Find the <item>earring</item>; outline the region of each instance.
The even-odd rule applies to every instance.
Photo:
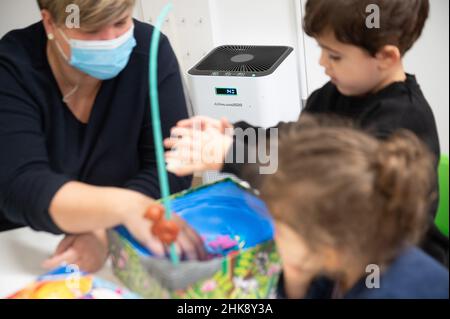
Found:
[[[54,40],[54,34],[52,33],[50,33],[46,36],[49,38],[47,39],[51,41]]]

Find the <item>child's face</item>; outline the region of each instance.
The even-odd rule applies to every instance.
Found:
[[[281,258],[285,275],[290,278],[301,275],[304,271],[314,273],[320,272],[321,268],[322,268],[318,256],[311,251],[305,242],[303,238],[290,227],[283,223],[277,222],[275,224],[275,239],[277,246],[277,248]]]
[[[373,57],[366,51],[356,46],[343,43],[336,39],[333,32],[328,31],[317,37],[316,39],[322,50],[320,61],[320,65],[325,68],[325,72],[336,86],[340,93],[347,96],[361,96],[376,91],[382,80],[382,73],[377,59]]]

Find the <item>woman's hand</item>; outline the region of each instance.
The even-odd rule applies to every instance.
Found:
[[[137,240],[154,254],[159,257],[164,257],[168,249],[169,248],[164,246],[160,240],[152,234],[152,229],[153,223],[148,219],[144,217],[149,207],[155,204],[155,201],[141,194],[136,193],[133,195],[138,197],[130,203],[136,208],[130,207],[130,213],[125,214],[123,224],[127,229]],[[207,255],[202,239],[185,221],[176,214],[172,214],[173,221],[177,224],[180,230],[177,239],[175,243],[178,255],[184,257],[189,260],[202,260],[206,259]]]
[[[175,221],[179,227],[180,231],[177,239],[175,243],[178,255],[184,257],[189,260],[205,260],[207,256],[202,239],[187,223],[176,214],[172,214],[173,221]],[[136,239],[153,253],[156,257],[163,257],[167,254],[168,247],[165,247],[161,241],[152,234],[152,222],[142,217],[134,218],[129,217],[124,225]]]
[[[89,233],[91,229],[110,228],[120,225],[124,225],[132,235],[143,245],[157,255],[162,256],[165,252],[165,248],[160,241],[152,233],[152,222],[145,218],[148,208],[156,203],[153,199],[133,190],[111,187],[101,187],[88,185],[77,182],[69,182],[58,191],[53,200],[50,209],[51,215],[56,224],[66,233],[81,234]],[[88,244],[88,235],[75,239],[68,236],[55,255],[46,265],[52,265],[62,261],[71,262],[80,260],[80,251],[89,250],[85,255],[99,254],[100,248],[96,245]],[[179,253],[184,255],[189,259],[204,259],[206,255],[201,238],[181,219],[174,215],[174,220],[178,222],[181,231],[176,242]],[[99,262],[95,261],[94,265],[89,265],[89,269],[97,269]],[[76,244],[76,250],[67,248],[72,247]],[[100,257],[105,256],[100,253]]]
[[[108,247],[106,233],[103,229],[103,231],[99,231],[76,235],[68,235],[59,243],[53,256],[43,262],[42,266],[47,269],[52,269],[57,267],[64,263],[69,264],[76,264],[81,270],[90,273],[98,272],[103,266],[108,256]]]
[[[201,172],[209,170],[220,170],[223,166],[225,158],[233,141],[233,127],[226,119],[218,120],[205,117],[195,117],[191,119],[180,121],[171,131],[171,138],[165,139],[164,146],[172,150],[166,153],[167,170],[179,176],[191,175],[196,172]]]

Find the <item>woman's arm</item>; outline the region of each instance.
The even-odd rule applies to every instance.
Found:
[[[65,232],[74,233],[82,233],[123,224],[138,240],[156,253],[164,251],[161,243],[150,234],[151,222],[144,219],[145,209],[152,203],[152,199],[134,191],[115,188],[92,186],[74,181],[64,173],[53,170],[46,143],[46,137],[42,124],[46,118],[39,106],[14,76],[14,71],[7,63],[3,63],[0,56],[0,127],[0,213],[12,222],[38,230],[58,234]]]
[[[143,217],[147,208],[153,203],[152,199],[134,191],[111,187],[101,187],[89,185],[73,181],[67,183],[60,188],[51,201],[49,211],[53,220],[60,229],[67,233],[82,233],[101,228],[110,228],[122,224],[126,224],[132,215]]]

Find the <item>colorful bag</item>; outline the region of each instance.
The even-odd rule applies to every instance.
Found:
[[[278,255],[273,240],[273,224],[265,204],[247,188],[229,179],[183,192],[172,196],[172,209],[183,218],[203,237],[207,250],[211,257],[208,261],[184,261],[175,267],[168,259],[153,258],[151,253],[134,240],[124,227],[119,227],[109,232],[110,246],[114,271],[117,277],[131,290],[145,298],[265,298],[273,298],[281,269]]]

